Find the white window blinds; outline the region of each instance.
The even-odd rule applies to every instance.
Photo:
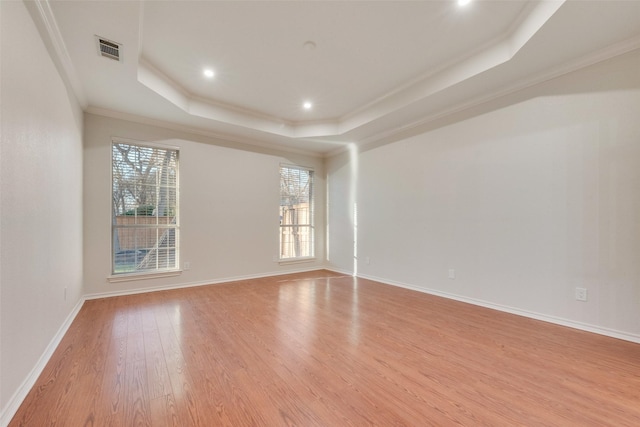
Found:
[[[311,169],[294,166],[280,166],[280,206],[279,210],[280,218],[280,260],[314,257],[313,196],[313,173]]]
[[[179,215],[178,197],[179,193],[178,164],[178,149],[139,145],[131,143],[114,141],[112,148],[112,274],[165,271],[179,269]]]

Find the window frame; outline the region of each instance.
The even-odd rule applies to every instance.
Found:
[[[111,210],[110,221],[111,225],[110,248],[111,252],[110,273],[108,277],[108,282],[118,282],[159,277],[173,276],[181,274],[180,261],[180,153],[180,147],[156,142],[134,140],[118,137],[114,137],[111,142],[110,149],[110,182]],[[129,226],[118,225],[115,220],[116,216],[114,194],[114,146],[118,144],[122,144],[145,148],[157,149],[175,152],[175,203],[174,222],[169,224],[133,224]],[[167,268],[156,268],[130,271],[116,272],[115,232],[120,228],[145,229],[174,229],[174,251],[175,262],[173,267]]]
[[[278,168],[279,172],[279,196],[280,200],[279,205],[279,225],[278,230],[279,234],[278,245],[278,262],[282,264],[309,261],[315,259],[315,179],[315,172],[313,167],[281,163]],[[283,192],[282,189],[282,173],[283,169],[292,169],[307,172],[309,173],[308,205],[308,211],[307,215],[308,219],[308,223],[283,224],[282,209]],[[283,228],[302,227],[308,229],[308,239],[306,242],[306,246],[302,251],[306,255],[283,257]]]

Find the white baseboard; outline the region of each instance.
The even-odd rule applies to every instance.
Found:
[[[0,427],[7,427],[13,417],[41,374],[75,318],[84,304],[85,298],[80,298],[76,305],[67,317],[45,349],[38,361],[31,371],[7,403],[0,413]]]
[[[481,300],[448,293],[404,283],[368,275],[358,274],[358,277],[390,285],[404,288],[432,295],[450,299],[492,309],[534,319],[572,328],[614,338],[620,339],[640,344],[640,335],[625,332],[563,318],[529,311]]]
[[[137,294],[166,290],[177,289],[217,284],[269,277],[315,271],[327,269],[321,266],[315,266],[313,267],[264,273],[249,275],[227,277],[204,281],[191,282],[187,282],[171,285],[131,289],[120,291],[114,291],[98,293],[88,294],[84,296],[85,300]]]
[[[329,271],[330,271],[348,276],[354,276],[353,271],[344,270],[336,268],[330,267],[326,267],[325,269]]]

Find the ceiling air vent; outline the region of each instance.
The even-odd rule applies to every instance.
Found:
[[[120,47],[121,45],[115,42],[96,36],[96,39],[98,43],[99,51],[100,55],[120,62]]]

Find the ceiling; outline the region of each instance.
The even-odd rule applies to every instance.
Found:
[[[348,143],[364,144],[488,101],[504,94],[640,47],[640,1],[532,1],[476,0],[462,8],[455,0],[399,1],[36,1],[29,7],[64,78],[86,111],[173,127],[255,145],[326,155],[341,149]],[[100,56],[96,36],[120,44],[120,62]],[[212,79],[203,75],[205,67],[216,71]],[[314,104],[306,111],[301,105],[307,101]]]

